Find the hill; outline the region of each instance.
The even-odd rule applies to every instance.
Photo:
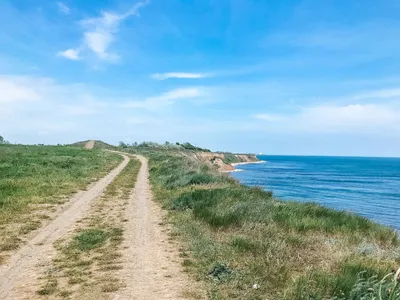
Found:
[[[69,146],[82,148],[91,149],[103,149],[118,150],[118,147],[111,145],[100,140],[84,140],[86,141],[81,141],[68,145]]]

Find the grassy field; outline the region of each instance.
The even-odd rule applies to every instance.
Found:
[[[321,299],[361,299],[361,293],[378,293],[370,277],[376,275],[380,278],[400,264],[400,252],[398,235],[392,230],[350,213],[336,211],[311,203],[284,202],[275,199],[271,193],[258,188],[241,187],[238,183],[193,159],[165,152],[153,152],[148,154],[150,158],[150,177],[155,197],[169,213],[169,219],[173,225],[175,237],[182,242],[181,256],[185,257],[183,264],[185,269],[207,283],[209,299]]]
[[[121,260],[121,243],[124,237],[124,226],[127,217],[124,211],[128,203],[129,197],[135,184],[140,167],[140,161],[132,159],[117,177],[106,189],[102,196],[93,203],[88,216],[76,223],[75,229],[69,236],[56,242],[57,253],[53,260],[52,265],[46,270],[37,293],[44,296],[51,295],[58,297],[86,299],[104,299],[104,293],[117,291],[123,284],[123,279],[118,277],[116,272],[123,267]]]
[[[41,226],[43,220],[50,218],[49,214],[58,205],[65,202],[71,194],[80,189],[84,189],[89,183],[102,177],[121,162],[122,158],[118,155],[98,150],[89,151],[81,149],[61,146],[32,146],[10,145],[0,145],[0,234],[2,238],[0,242],[0,265],[2,260],[1,253],[15,250],[23,240],[23,235]]]

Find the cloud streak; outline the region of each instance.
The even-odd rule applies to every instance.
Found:
[[[70,8],[68,6],[61,2],[57,2],[57,6],[60,12],[67,15],[70,14]]]
[[[264,123],[264,128],[268,130],[284,132],[321,133],[366,133],[366,134],[383,132],[399,134],[400,132],[396,124],[400,124],[400,107],[391,105],[367,104],[351,104],[342,106],[326,105],[312,106],[303,108],[298,112],[292,115],[286,114],[262,114],[254,115],[253,118],[260,120]]]
[[[152,73],[151,78],[158,80],[163,80],[175,78],[178,79],[199,79],[209,77],[211,76],[207,74],[197,73],[177,72],[169,72],[167,73],[159,73],[153,74]]]
[[[170,105],[175,104],[176,100],[185,99],[196,98],[201,96],[203,94],[199,88],[187,87],[189,88],[180,88],[169,91],[162,94],[158,96],[146,98],[144,101],[136,101],[126,102],[122,107],[136,108],[140,108],[144,109],[153,110],[161,108]]]
[[[69,59],[75,60],[79,59],[78,53],[84,50],[88,50],[94,54],[100,60],[112,62],[118,61],[119,57],[117,54],[111,52],[110,49],[111,44],[115,41],[115,35],[117,34],[120,25],[123,21],[132,16],[139,16],[139,9],[144,6],[148,5],[149,1],[137,2],[131,9],[130,8],[127,12],[119,14],[110,12],[102,12],[100,16],[95,18],[84,19],[80,23],[84,30],[82,44],[77,48],[72,48],[64,51],[60,51],[59,55]]]

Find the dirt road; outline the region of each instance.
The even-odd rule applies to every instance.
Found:
[[[163,218],[161,209],[151,200],[151,194],[148,176],[149,176],[147,159],[141,156],[137,156],[142,164],[127,212],[129,219],[126,230],[127,235],[123,245],[126,247],[124,255],[125,258],[124,267],[120,275],[125,281],[126,288],[115,293],[113,299],[158,300],[164,300],[169,299],[173,300],[186,299],[185,295],[189,293],[193,294],[195,289],[199,299],[203,298],[197,286],[182,270],[177,247],[169,242],[168,235],[163,229],[161,225]]]
[[[115,292],[99,295],[98,299],[106,299],[121,300],[125,299],[146,300],[177,300],[190,298],[199,299],[205,298],[198,284],[192,281],[182,270],[178,247],[170,242],[166,226],[162,225],[163,219],[163,212],[151,199],[151,192],[149,182],[148,164],[147,159],[141,156],[136,156],[141,162],[141,168],[134,188],[128,203],[125,216],[127,220],[126,224],[123,245],[123,269],[116,271],[115,275],[124,283],[125,287]],[[55,241],[68,235],[78,220],[90,214],[89,208],[93,200],[97,198],[111,181],[119,174],[129,161],[129,157],[123,154],[124,160],[117,168],[86,191],[78,193],[71,201],[71,205],[49,224],[38,231],[35,237],[17,251],[11,258],[8,264],[0,267],[0,299],[35,299],[39,297],[36,293],[38,278],[43,275],[43,266],[49,268],[56,253],[53,245]],[[51,295],[51,299],[58,299],[58,295]]]
[[[22,299],[26,298],[31,299],[35,299],[35,285],[38,274],[36,270],[38,266],[50,261],[54,251],[53,244],[56,240],[63,237],[78,219],[85,215],[89,207],[91,201],[100,195],[105,188],[121,171],[127,165],[129,158],[124,154],[124,161],[115,169],[106,176],[90,187],[87,191],[77,193],[70,201],[71,205],[67,208],[45,227],[38,230],[37,234],[26,244],[22,247],[12,256],[7,264],[0,267],[0,299]]]

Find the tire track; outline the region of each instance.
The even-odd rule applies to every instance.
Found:
[[[7,264],[0,267],[0,299],[20,299],[26,297],[30,299],[35,298],[35,285],[37,278],[40,274],[37,270],[38,266],[44,265],[50,261],[54,251],[53,243],[67,233],[77,220],[83,217],[90,207],[90,202],[99,196],[103,191],[125,167],[129,161],[129,157],[121,154],[124,158],[123,162],[106,176],[90,187],[88,191],[78,193],[70,199],[71,204],[69,208],[60,213],[55,219],[46,226],[38,230],[37,234],[23,246],[12,256]]]

